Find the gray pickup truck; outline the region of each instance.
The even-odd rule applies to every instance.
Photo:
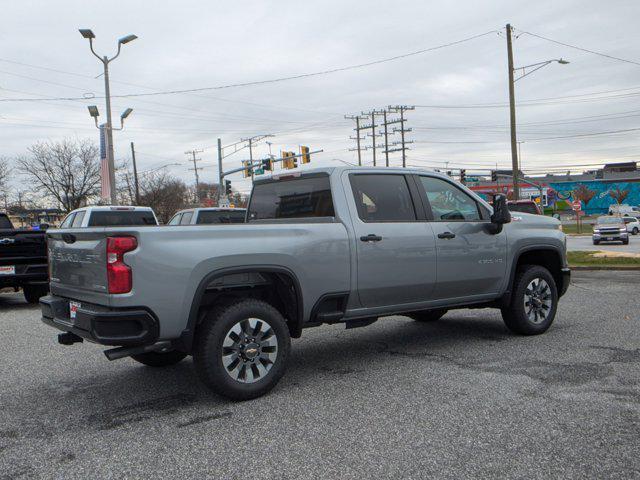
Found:
[[[257,397],[273,388],[285,371],[291,338],[300,337],[304,328],[344,322],[346,329],[368,325],[382,317],[404,314],[418,321],[435,321],[451,309],[492,307],[501,309],[506,326],[515,333],[527,335],[544,333],[554,320],[558,301],[569,285],[565,237],[557,219],[527,214],[510,215],[503,195],[495,196],[493,207],[463,186],[438,173],[409,169],[336,167],[276,175],[255,181],[245,224],[87,228],[48,231],[51,294],[41,299],[42,321],[60,330],[59,343],[71,344],[85,340],[115,347],[104,351],[109,360],[129,356],[143,364],[160,367],[175,364],[191,354],[199,377],[216,393],[239,400]]]

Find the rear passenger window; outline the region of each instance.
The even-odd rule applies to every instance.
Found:
[[[180,225],[189,225],[191,221],[191,219],[193,215],[193,211],[188,211],[190,212],[185,212],[182,216],[182,218],[180,222]]]
[[[364,222],[406,222],[416,220],[416,214],[405,175],[375,174],[350,174],[350,180],[359,216]]]
[[[74,228],[81,227],[85,215],[85,211],[81,211],[76,213],[75,217],[71,225]]]
[[[334,217],[334,210],[329,179],[329,175],[315,175],[289,179],[284,179],[255,184],[250,202],[248,220],[311,218]]]

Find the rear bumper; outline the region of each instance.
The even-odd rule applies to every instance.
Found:
[[[48,278],[47,263],[43,264],[38,264],[16,265],[16,273],[12,275],[0,275],[0,288],[9,287],[19,287],[24,285],[39,284],[48,284]]]
[[[83,304],[77,311],[75,320],[69,317],[69,299],[50,295],[41,298],[40,301],[43,323],[62,331],[71,332],[87,340],[104,345],[115,346],[132,346],[152,344],[157,341],[159,333],[158,321],[149,311],[142,309],[111,309],[97,305]]]
[[[562,285],[558,293],[560,297],[564,295],[568,289],[570,283],[571,273],[570,268],[566,267],[561,269],[562,279]]]

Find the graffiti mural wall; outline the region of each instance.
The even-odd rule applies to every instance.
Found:
[[[617,203],[613,196],[626,196],[621,203],[635,206],[640,205],[640,182],[615,182],[593,181],[584,181],[582,182],[573,182],[549,183],[549,187],[555,192],[555,197],[559,200],[565,200],[572,201],[576,199],[576,192],[586,189],[589,194],[593,193],[593,195],[586,205],[582,200],[582,208],[588,214],[595,214],[606,213],[610,205]]]

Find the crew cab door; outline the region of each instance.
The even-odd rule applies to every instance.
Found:
[[[434,294],[435,299],[452,299],[461,298],[468,299],[472,296],[495,294],[499,292],[506,270],[506,233],[492,234],[489,228],[489,211],[459,186],[451,181],[438,177],[418,174],[415,178],[435,235],[437,254],[437,283]]]
[[[343,182],[346,192],[352,191],[350,208],[354,227],[357,261],[357,288],[361,304],[365,307],[389,306],[430,300],[435,286],[436,275],[435,240],[431,225],[424,222],[424,211],[420,205],[417,190],[412,177],[399,173],[349,173]]]

